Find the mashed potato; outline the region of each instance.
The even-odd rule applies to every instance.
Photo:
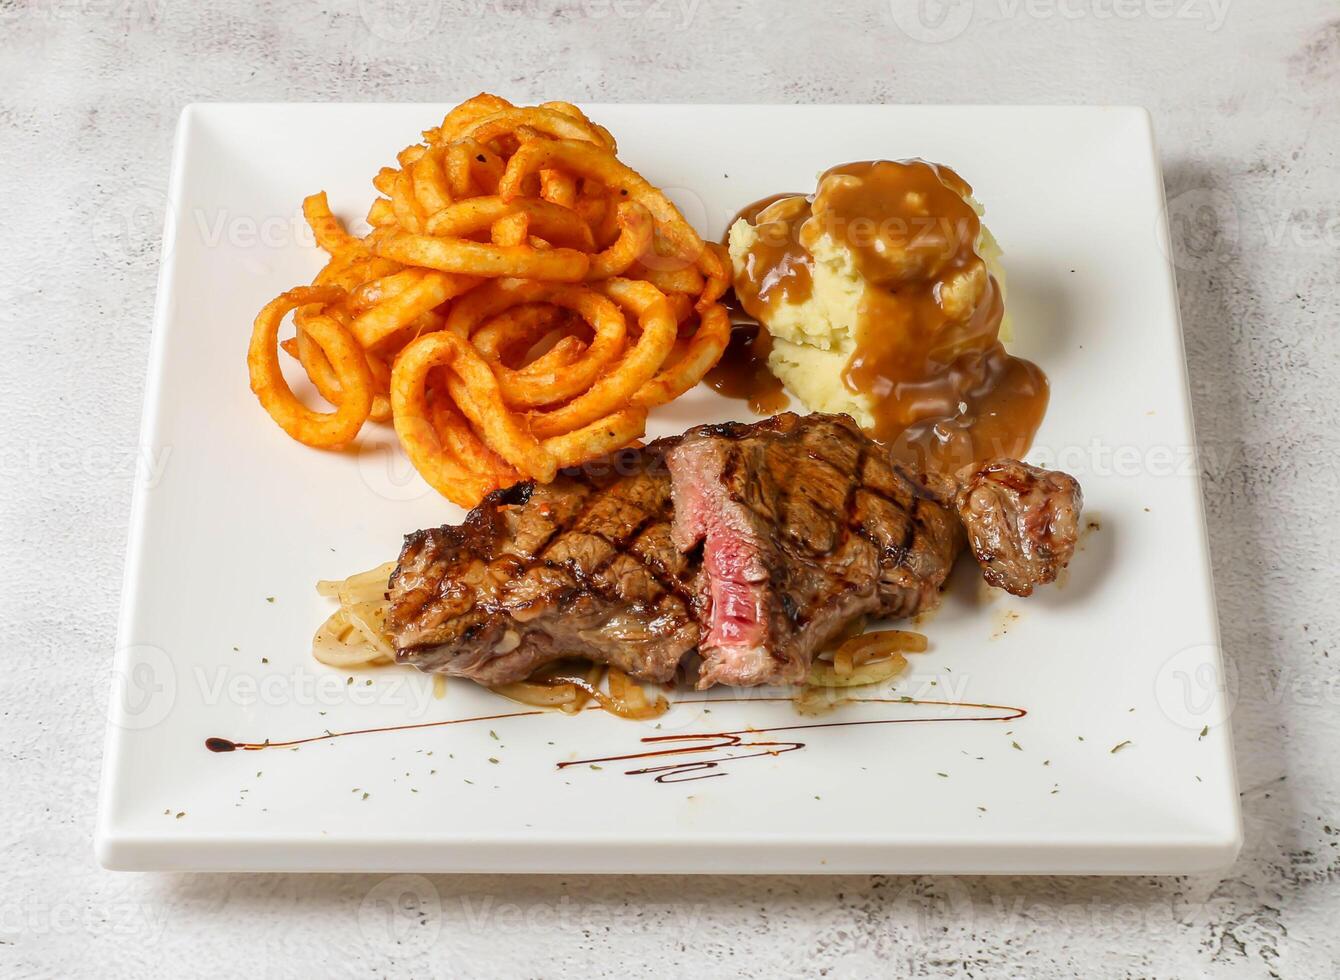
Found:
[[[765,324],[773,340],[767,364],[774,375],[811,411],[849,414],[865,429],[874,426],[870,397],[847,387],[842,374],[854,350],[860,305],[868,285],[856,266],[850,251],[825,233],[810,241],[808,250],[813,260],[810,296],[802,302],[777,303],[771,310]],[[742,277],[746,255],[759,239],[756,228],[741,218],[729,230],[729,249],[736,277]],[[1004,297],[1005,275],[1000,263],[1001,249],[983,224],[975,246]],[[1012,336],[1008,312],[1000,325],[1000,339],[1007,342]],[[966,200],[980,216],[984,210],[970,195]]]

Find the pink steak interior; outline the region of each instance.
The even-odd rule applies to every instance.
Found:
[[[685,551],[699,541],[704,541],[703,559],[708,581],[709,603],[701,646],[726,656],[733,652],[750,655],[764,644],[765,632],[763,596],[767,575],[753,530],[737,504],[729,499],[720,478],[722,463],[721,448],[709,442],[688,442],[673,450],[668,458],[675,501],[675,543]]]

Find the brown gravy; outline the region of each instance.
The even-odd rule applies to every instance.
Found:
[[[706,379],[711,388],[726,396],[747,401],[752,411],[762,415],[772,415],[789,408],[789,399],[780,380],[773,375],[766,364],[771,345],[771,336],[755,320],[735,325],[727,348],[718,364],[708,372]]]
[[[745,277],[724,297],[734,325],[731,341],[717,365],[708,372],[706,380],[713,389],[726,396],[745,400],[753,411],[762,415],[774,414],[789,408],[789,399],[781,382],[768,369],[767,360],[771,347],[771,337],[760,322],[768,302],[780,302],[783,297],[792,302],[803,302],[810,293],[812,259],[807,251],[797,245],[791,232],[792,222],[759,220],[760,213],[779,203],[784,214],[800,206],[789,202],[809,203],[803,195],[783,193],[769,196],[753,203],[733,217],[728,228],[741,218],[758,226],[760,238],[746,265]],[[756,275],[767,284],[752,285]],[[766,299],[762,306],[758,299],[760,290]]]
[[[1021,456],[1027,451],[1045,412],[1049,395],[1047,379],[1038,366],[1007,354],[998,338],[1004,306],[998,285],[976,250],[981,220],[964,198],[972,189],[952,170],[919,160],[858,162],[834,167],[822,174],[815,195],[776,195],[750,205],[738,214],[756,226],[759,235],[734,283],[735,301],[750,321],[765,322],[776,304],[802,302],[811,295],[813,260],[809,249],[822,234],[845,246],[868,285],[859,308],[855,348],[842,377],[849,389],[867,394],[873,404],[874,436],[891,445],[897,456],[915,467],[945,471],[995,456]],[[748,397],[753,405],[777,401],[766,381],[766,329],[758,326],[753,337],[742,331],[710,381],[719,392]]]

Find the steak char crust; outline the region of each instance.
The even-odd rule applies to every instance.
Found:
[[[698,644],[698,626],[689,605],[695,564],[670,542],[671,500],[663,453],[669,442],[639,450],[628,450],[578,470],[567,470],[549,485],[519,484],[489,495],[461,524],[410,533],[390,581],[391,627],[399,661],[493,685],[524,679],[542,664],[576,654],[611,664],[645,680],[671,680],[681,658]]]

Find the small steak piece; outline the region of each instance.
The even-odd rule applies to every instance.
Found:
[[[670,542],[671,496],[661,443],[564,472],[548,486],[525,483],[489,495],[459,527],[445,526],[409,534],[390,582],[391,615],[388,622],[399,660],[429,671],[467,677],[488,685],[522,680],[546,662],[572,655],[612,664],[643,680],[671,680],[682,657],[698,644],[699,630],[689,602],[696,565]]]
[[[1078,535],[1082,495],[1078,483],[1067,474],[1040,469],[1014,460],[1001,460],[966,467],[958,473],[959,489],[954,502],[967,532],[969,547],[980,564],[987,583],[1019,596],[1029,596],[1036,585],[1051,583],[1072,558]]]
[[[753,425],[733,423],[691,429],[667,454],[675,504],[674,541],[685,550],[702,543],[702,564],[694,591],[694,605],[702,628],[700,689],[719,683],[740,686],[803,681],[816,651],[861,615],[892,618],[907,616],[934,605],[963,538],[958,520],[931,492],[896,469],[883,449],[866,437],[849,417],[786,413]]]

